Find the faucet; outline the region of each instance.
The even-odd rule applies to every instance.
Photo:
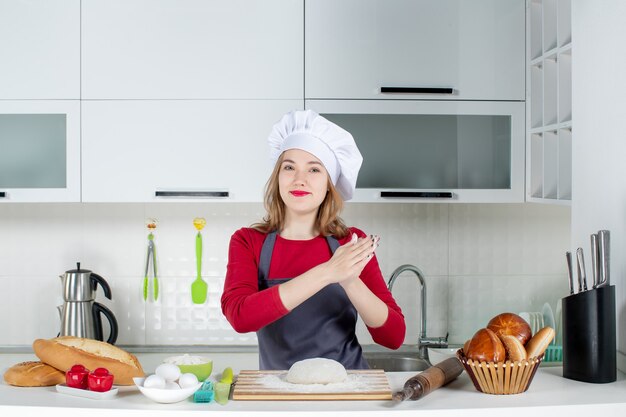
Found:
[[[420,269],[413,265],[405,264],[397,268],[392,274],[388,282],[388,288],[391,293],[395,281],[402,272],[409,271],[415,273],[420,283],[421,320],[421,326],[418,338],[418,347],[420,357],[428,359],[427,347],[447,347],[448,334],[444,337],[426,337],[426,284],[424,276]]]

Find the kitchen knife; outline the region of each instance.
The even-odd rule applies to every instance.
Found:
[[[567,251],[566,253],[566,257],[568,272],[568,276],[569,282],[568,280],[569,286],[570,294],[574,294],[574,288],[573,271],[572,260],[572,256],[571,252]]]
[[[578,248],[576,252],[577,258],[578,285],[578,292],[587,291],[587,287],[585,267],[584,261],[583,248]]]
[[[402,390],[397,392],[393,396],[393,401],[418,400],[427,395],[434,390],[447,384],[458,377],[463,372],[463,366],[456,356],[445,360],[435,365],[407,380]]]
[[[598,240],[599,252],[598,260],[600,271],[599,283],[598,286],[606,286],[610,285],[610,234],[608,230],[600,230],[598,233]]]
[[[598,244],[598,234],[591,234],[591,253],[592,267],[593,281],[592,288],[596,288],[599,283],[600,267],[598,260],[598,253],[599,249]]]

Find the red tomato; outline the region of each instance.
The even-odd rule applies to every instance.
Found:
[[[88,386],[89,390],[98,392],[102,392],[109,391],[112,387],[114,379],[114,375],[109,372],[106,368],[96,368],[93,372],[89,373],[88,378]]]
[[[67,371],[65,375],[66,379],[66,385],[69,387],[81,389],[88,389],[88,378],[89,370],[80,364],[75,364]]]

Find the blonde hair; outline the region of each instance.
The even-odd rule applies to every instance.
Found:
[[[266,233],[283,230],[286,212],[284,202],[280,196],[279,183],[278,178],[284,157],[284,152],[278,159],[274,168],[266,184],[265,189],[264,203],[267,213],[262,222],[254,223],[251,227],[261,232]],[[343,199],[328,177],[328,191],[318,210],[315,223],[315,227],[322,235],[327,236],[331,235],[340,239],[348,235],[349,231],[347,227],[339,216],[344,204]]]

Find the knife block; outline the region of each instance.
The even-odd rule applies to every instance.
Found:
[[[606,286],[571,295],[562,299],[563,341],[563,377],[584,382],[597,383],[607,383],[616,381],[616,323],[615,286]]]

